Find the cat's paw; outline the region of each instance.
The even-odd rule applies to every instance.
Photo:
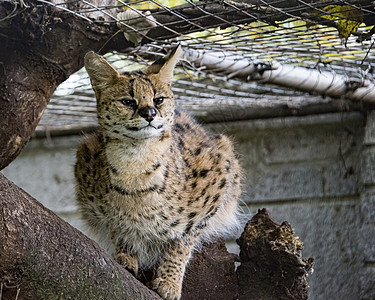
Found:
[[[157,292],[163,299],[168,300],[179,300],[181,297],[181,287],[173,281],[165,279],[158,277],[153,280],[150,285],[152,289],[156,290]]]
[[[131,272],[136,278],[138,275],[138,263],[137,259],[133,257],[126,253],[120,252],[122,253],[117,253],[114,258],[117,263],[118,263]]]

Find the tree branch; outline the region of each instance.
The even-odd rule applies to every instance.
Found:
[[[134,299],[161,299],[158,295],[144,286],[110,257],[94,242],[44,207],[29,195],[9,181],[0,172],[0,228],[1,232],[0,241],[0,282],[3,288],[3,299],[15,299],[14,295],[19,291],[18,300],[24,300],[85,299],[109,299],[113,300]]]

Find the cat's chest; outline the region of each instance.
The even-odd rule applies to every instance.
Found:
[[[112,228],[115,234],[122,237],[129,243],[135,242],[141,240],[146,240],[163,243],[173,239],[180,238],[183,233],[184,225],[182,221],[176,222],[182,217],[167,208],[168,206],[161,201],[155,201],[155,197],[159,197],[156,193],[152,193],[157,195],[148,194],[133,196],[125,196],[121,197],[115,196],[112,198],[117,198],[115,202],[128,201],[129,205],[111,205],[111,207],[103,208],[108,210],[107,215],[110,217],[106,219],[110,228]]]
[[[109,169],[109,176],[111,184],[120,188],[125,191],[125,194],[133,194],[139,191],[145,191],[163,186],[165,183],[165,175],[168,168],[167,163],[163,157],[162,153],[150,147],[139,147],[135,148],[116,145],[106,148],[106,158]]]
[[[116,236],[120,236],[130,241],[140,239],[154,241],[165,241],[182,237],[187,225],[191,221],[188,217],[180,214],[185,210],[181,208],[189,188],[185,186],[186,178],[182,159],[175,150],[171,160],[170,143],[146,143],[138,147],[136,152],[132,147],[119,144],[107,145],[106,154],[106,161],[104,165],[108,165],[109,173],[108,189],[110,192],[106,198],[107,207],[104,207],[107,216],[104,220],[108,228],[112,229]]]

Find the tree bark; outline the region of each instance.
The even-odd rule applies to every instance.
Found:
[[[241,249],[240,254],[241,265],[238,267],[237,272],[239,284],[240,300],[304,300],[308,299],[308,290],[307,277],[313,266],[313,258],[303,258],[301,254],[303,247],[303,243],[298,237],[294,235],[294,231],[288,223],[284,222],[280,225],[274,222],[266,209],[262,209],[248,222],[242,235],[238,240]]]
[[[17,15],[1,23],[0,32],[0,164],[0,170],[9,164],[20,152],[33,133],[51,96],[59,84],[68,78],[68,76],[83,66],[83,54],[90,49],[98,50],[110,37],[112,28],[107,24],[95,24],[69,13],[65,13],[47,5],[35,6],[19,11]],[[11,4],[2,2],[0,6],[0,19],[7,17],[13,8]],[[123,39],[123,46],[132,45]]]
[[[238,299],[239,290],[235,268],[235,261],[239,261],[238,256],[227,251],[224,239],[219,239],[211,243],[205,243],[200,252],[196,251],[194,253],[191,261],[190,261],[183,281],[182,296],[181,300],[195,300],[199,299],[210,300],[233,300]]]
[[[2,295],[1,299],[36,300],[72,299],[76,300],[99,299],[121,300],[126,299],[161,299],[157,294],[144,286],[110,257],[94,242],[44,207],[29,195],[9,181],[0,172],[0,280]]]

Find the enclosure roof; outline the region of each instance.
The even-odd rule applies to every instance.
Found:
[[[125,71],[135,70],[162,56],[179,43],[184,47],[185,55],[176,73],[173,88],[178,106],[190,112],[203,122],[215,122],[295,115],[303,115],[336,111],[359,110],[372,107],[370,103],[375,102],[374,70],[373,65],[375,57],[373,53],[375,25],[375,12],[373,2],[368,0],[300,1],[258,0],[236,1],[229,0],[205,1],[164,0],[160,1],[82,1],[76,0],[67,2],[41,1],[86,19],[90,22],[104,22],[119,26],[127,34],[118,38],[127,39],[139,45],[133,48],[117,49],[120,53],[110,53],[106,57],[117,69]],[[52,98],[37,129],[37,133],[50,132],[73,132],[96,127],[95,99],[86,73],[82,69],[60,86]]]

